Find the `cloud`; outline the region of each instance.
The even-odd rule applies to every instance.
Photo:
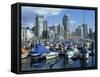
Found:
[[[34,21],[35,23],[35,16],[38,15],[44,15],[45,17],[58,15],[63,11],[66,9],[52,8],[48,8],[44,7],[46,8],[40,7],[34,7],[22,6],[21,9],[21,16],[22,14],[21,18],[22,16],[21,20],[22,18],[22,23],[23,27],[25,27],[30,26],[30,27],[35,25]]]
[[[49,8],[37,7],[24,7],[26,6],[22,7],[22,12],[30,12],[31,14],[34,13],[37,15],[43,15],[48,16],[59,15],[64,9],[53,8]]]
[[[34,26],[34,24],[30,22],[26,22],[22,21],[21,24],[23,28],[30,27],[30,28]]]

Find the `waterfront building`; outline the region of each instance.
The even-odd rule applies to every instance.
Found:
[[[60,24],[58,25],[57,26],[57,35],[59,36],[59,40],[64,39],[64,26]]]
[[[50,26],[49,29],[49,30],[55,32],[53,33],[54,35],[54,39],[56,40],[58,35],[57,34],[57,26],[55,24],[54,26]]]
[[[55,39],[55,35],[53,30],[49,30],[49,40],[52,41]]]
[[[43,39],[48,40],[49,36],[48,29],[49,31],[48,26],[48,24],[46,20],[44,20],[43,23],[43,30],[42,35]]]
[[[90,39],[94,39],[95,38],[94,34],[95,36],[95,31],[94,33],[92,28],[89,28],[89,37]]]
[[[27,45],[31,43],[34,38],[34,34],[32,30],[28,28],[22,28],[21,31],[21,44],[23,48],[24,46],[27,47]]]
[[[83,28],[83,38],[86,39],[88,38],[88,25],[86,24],[82,24]]]
[[[46,20],[44,20],[43,23],[43,31],[48,31],[48,24]]]
[[[66,39],[70,39],[70,23],[69,16],[68,15],[64,15],[63,18],[62,23],[64,27],[64,38]]]
[[[93,29],[91,28],[89,28],[89,34],[92,34],[93,33]]]
[[[35,33],[39,41],[40,39],[41,41],[43,29],[44,21],[44,16],[41,16],[37,15],[36,18],[36,24],[35,29]]]
[[[80,39],[83,39],[83,29],[82,25],[79,25],[76,30],[76,35],[79,36]]]

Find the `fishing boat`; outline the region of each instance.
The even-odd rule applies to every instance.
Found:
[[[51,52],[47,53],[46,57],[47,61],[48,59],[52,59],[58,57],[59,53],[58,55],[58,52]]]

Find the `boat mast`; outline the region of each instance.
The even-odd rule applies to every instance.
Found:
[[[85,23],[85,9],[84,11],[84,25]]]

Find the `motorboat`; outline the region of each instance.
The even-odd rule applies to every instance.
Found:
[[[68,60],[69,59],[73,57],[74,55],[74,51],[70,50],[66,52],[68,53],[66,53],[67,55]]]
[[[47,60],[48,65],[49,64],[55,64],[55,62],[60,58],[58,57],[50,59]]]
[[[29,55],[30,55],[32,59],[34,59],[45,58],[47,51],[46,47],[44,45],[40,44],[39,44],[35,47],[37,48],[32,48]]]
[[[25,48],[21,48],[21,58],[26,58],[28,56],[29,52],[29,50]]]
[[[74,48],[73,47],[74,53],[74,57],[72,58],[78,58],[80,53],[80,52],[77,47],[76,44]]]
[[[47,53],[46,57],[47,61],[48,59],[52,59],[58,57],[59,55],[59,53],[57,52],[51,52]]]
[[[80,54],[80,58],[83,59],[88,59],[89,57],[89,53],[84,53],[86,54]]]
[[[87,48],[83,48],[81,49],[80,58],[83,59],[88,59],[89,57],[89,52]]]

